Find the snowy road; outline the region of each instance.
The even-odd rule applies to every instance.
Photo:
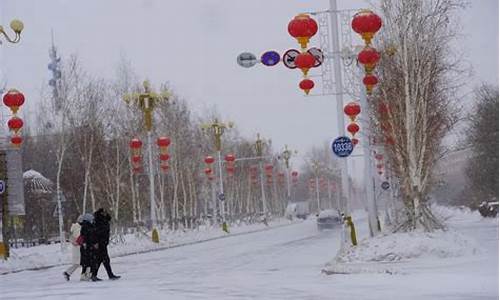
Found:
[[[155,252],[112,259],[113,270],[124,277],[118,281],[82,282],[75,280],[68,282],[63,281],[61,267],[37,271],[29,271],[0,276],[0,299],[145,299],[358,299],[498,299],[498,224],[476,224],[485,236],[491,236],[484,246],[489,250],[471,259],[449,259],[442,263],[429,262],[414,266],[414,273],[395,275],[381,274],[325,275],[320,272],[325,263],[335,255],[339,245],[339,230],[318,233],[313,219],[305,222],[265,231]],[[362,222],[358,227],[362,238],[367,233]],[[472,234],[477,234],[471,224],[464,224]],[[487,262],[493,257],[493,262]],[[99,276],[105,279],[105,274]]]

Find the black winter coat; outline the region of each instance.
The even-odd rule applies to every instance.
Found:
[[[83,243],[80,248],[81,258],[80,264],[83,266],[89,266],[95,263],[96,250],[95,246],[98,242],[95,227],[94,225],[84,220],[81,224],[81,229],[79,234],[83,236]]]
[[[106,247],[109,243],[110,235],[110,223],[111,217],[107,214],[100,210],[98,210],[94,215],[95,219],[95,223],[96,231],[97,241],[100,247],[102,246]]]

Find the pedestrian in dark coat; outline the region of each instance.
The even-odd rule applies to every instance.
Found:
[[[95,224],[94,223],[94,216],[91,214],[85,214],[81,223],[81,227],[80,234],[82,236],[83,240],[82,244],[80,248],[81,255],[81,259],[80,263],[82,267],[82,280],[86,280],[99,281],[100,279],[96,277],[97,271],[97,254],[98,244]]]
[[[121,277],[113,274],[110,264],[110,259],[108,254],[107,247],[109,243],[110,235],[110,225],[111,217],[108,212],[101,208],[94,213],[96,230],[97,241],[98,245],[97,254],[97,267],[95,275],[96,276],[101,263],[103,264],[106,270],[108,277],[112,280],[118,279]]]

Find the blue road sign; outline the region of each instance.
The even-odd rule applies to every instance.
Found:
[[[0,180],[0,194],[3,194],[5,191],[5,182],[2,180]]]
[[[261,61],[264,65],[269,66],[273,66],[279,63],[280,61],[280,55],[278,52],[274,51],[268,51],[261,55]]]
[[[334,154],[341,158],[348,157],[353,151],[353,145],[351,139],[345,136],[341,136],[337,138],[332,142],[332,149]]]
[[[389,182],[385,181],[381,183],[381,187],[384,191],[385,190],[389,189],[390,185]]]

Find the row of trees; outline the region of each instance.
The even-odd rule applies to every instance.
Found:
[[[129,144],[131,138],[136,137],[146,140],[141,112],[136,107],[128,106],[122,99],[125,94],[139,91],[142,86],[130,63],[124,60],[120,62],[113,80],[93,77],[84,70],[77,57],[73,56],[63,60],[62,75],[56,86],[57,92],[49,89],[43,91],[41,108],[32,127],[28,125],[24,132],[25,140],[22,149],[25,170],[32,169],[41,173],[53,182],[53,193],[38,200],[26,198],[28,212],[25,222],[24,231],[35,236],[57,234],[56,200],[58,196],[62,197],[66,228],[79,214],[105,207],[111,211],[115,224],[126,227],[149,223],[149,180],[147,174],[133,174],[130,159],[131,155]],[[154,113],[154,137],[167,136],[173,141],[169,147],[169,171],[163,174],[156,163],[155,181],[158,217],[162,225],[173,228],[194,226],[204,219],[210,219],[214,212],[214,197],[217,186],[212,184],[204,173],[205,164],[203,160],[206,155],[215,155],[213,136],[203,132],[200,125],[211,121],[217,116],[215,109],[200,117],[192,114],[185,100],[180,97],[165,83],[158,88],[170,94],[169,100],[159,104]],[[258,164],[256,160],[236,161],[236,169],[233,175],[224,174],[227,218],[231,221],[256,219],[263,211],[260,184],[251,180],[249,170],[251,165]],[[273,164],[273,176],[272,183],[265,182],[267,210],[274,215],[283,214],[287,202],[286,191],[286,180],[278,180],[278,172],[286,173],[283,161],[268,140],[263,149],[267,164]],[[224,133],[222,146],[224,154],[233,153],[238,157],[256,157],[255,141],[241,137],[236,127]],[[294,199],[306,199],[308,191],[302,181],[292,189]],[[155,159],[159,162],[155,144]],[[319,154],[313,152],[311,158]]]

